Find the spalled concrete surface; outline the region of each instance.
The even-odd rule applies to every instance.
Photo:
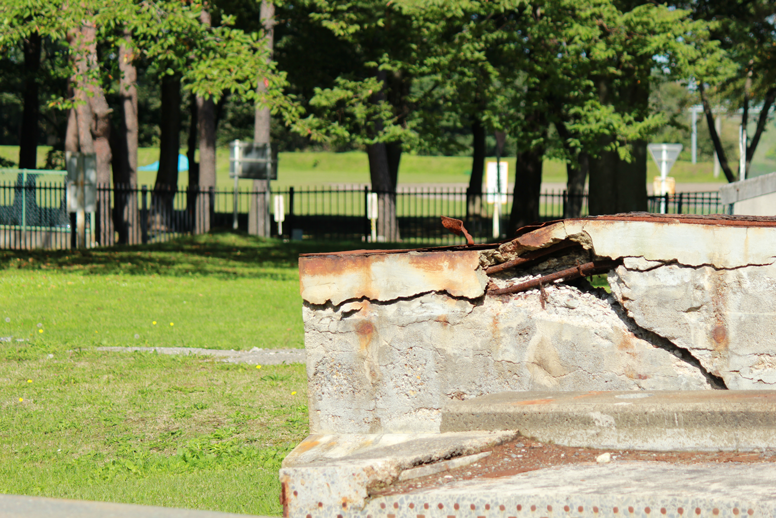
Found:
[[[663,337],[698,360],[706,370],[721,378],[728,389],[762,389],[776,386],[776,305],[776,265],[755,266],[725,269],[709,266],[694,267],[650,261],[628,260],[609,275],[609,283],[616,298],[638,325]]]
[[[362,508],[368,496],[369,486],[394,482],[406,470],[457,457],[474,454],[517,437],[515,430],[494,432],[471,432],[439,434],[328,435],[311,435],[296,447],[284,460],[280,475],[285,512],[290,516],[305,516],[310,509],[315,509],[327,517],[335,516],[344,508]]]
[[[379,301],[388,301],[424,292],[444,291],[451,296],[472,298],[483,295],[487,282],[487,277],[478,266],[480,254],[476,251],[460,251],[455,254],[444,252],[410,252],[394,254],[364,251],[360,253],[323,256],[319,255],[301,256],[299,268],[306,273],[300,278],[302,298],[313,304],[323,304],[327,302],[338,305],[347,300],[357,300],[363,298]]]
[[[359,300],[337,306],[304,304],[311,433],[426,433],[439,431],[442,408],[450,401],[506,391],[555,390],[700,390],[713,388],[703,372],[649,334],[642,333],[612,297],[603,292],[554,283],[541,290],[500,297],[453,298],[444,293],[424,293],[390,302]],[[548,260],[527,271],[494,275],[490,280],[499,287],[575,263],[577,256]]]
[[[174,355],[195,355],[212,356],[222,361],[230,363],[242,363],[272,365],[299,363],[305,363],[305,351],[301,349],[264,349],[254,348],[248,351],[243,351],[197,348],[173,347],[98,347],[97,350],[115,352],[138,352]]]
[[[520,430],[521,434],[543,441],[566,446],[667,451],[675,450],[749,451],[776,447],[776,391],[683,391],[677,392],[652,391],[648,392],[519,392],[495,394],[449,404],[443,411],[442,432],[481,430]]]
[[[280,473],[287,516],[393,517],[568,516],[776,516],[776,465],[767,460],[756,465],[673,465],[648,462],[566,466],[516,474],[476,472],[478,478],[415,490],[416,482],[390,482],[421,463],[432,472],[467,452],[452,452],[422,461],[400,454],[414,440],[430,441],[434,434],[495,429],[569,446],[669,450],[757,450],[776,447],[776,392],[757,391],[776,387],[776,250],[776,218],[629,214],[559,221],[523,229],[510,241],[490,246],[417,251],[358,252],[313,255],[300,259],[308,381],[311,436],[290,455]],[[612,293],[593,288],[579,276],[606,272]],[[384,437],[396,446],[380,454],[370,445]]]
[[[149,518],[250,518],[249,515],[168,508],[149,506],[59,499],[13,495],[0,495],[0,515],[4,518]]]
[[[376,498],[362,508],[343,508],[336,513],[344,517],[413,517],[438,518],[519,517],[639,517],[648,518],[652,516],[679,518],[696,517],[776,517],[776,491],[772,482],[776,479],[776,464],[738,465],[708,465],[678,466],[655,462],[633,462],[601,465],[572,465],[495,478],[487,478],[456,483],[444,487]],[[329,516],[314,509],[308,514],[314,518]]]
[[[776,254],[769,245],[776,236],[776,220],[727,217],[657,216],[639,214],[560,221],[523,232],[512,241],[479,250],[364,252],[308,256],[300,259],[312,433],[427,433],[439,430],[442,408],[449,402],[505,391],[672,390],[748,389],[776,388],[776,326],[772,308],[776,302]],[[612,295],[580,282],[555,281],[518,293],[497,295],[493,292],[603,258],[616,261],[609,275]],[[515,268],[487,275],[487,268],[560,243],[576,245]]]

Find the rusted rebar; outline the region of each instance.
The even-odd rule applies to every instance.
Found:
[[[467,245],[472,245],[474,244],[472,236],[468,232],[465,228],[462,220],[457,219],[444,216],[441,216],[441,221],[443,226],[454,234],[460,236],[462,232],[465,236],[467,241]]]
[[[549,247],[532,251],[514,259],[503,263],[491,266],[485,270],[488,275],[501,272],[508,269],[516,267],[523,264],[564,249],[574,246],[582,246],[577,243],[572,241],[563,241]]]
[[[505,288],[488,291],[489,295],[499,295],[516,293],[525,291],[539,287],[560,280],[571,280],[582,277],[608,271],[621,264],[621,260],[605,260],[601,261],[595,261],[569,268]]]

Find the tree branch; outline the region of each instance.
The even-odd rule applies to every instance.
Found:
[[[767,122],[768,114],[772,105],[776,99],[776,86],[769,89],[766,93],[763,105],[759,117],[755,133],[751,140],[751,144],[747,146],[746,155],[747,164],[751,161]]]
[[[702,81],[698,81],[700,96],[710,135],[716,151],[718,160],[727,180],[731,183],[737,181],[737,176],[730,168],[718,134],[714,124],[714,118],[712,110],[704,89]]]

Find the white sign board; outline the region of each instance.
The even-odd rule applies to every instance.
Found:
[[[236,140],[231,143],[230,152],[230,168],[229,170],[230,178],[239,178],[273,180],[277,180],[277,150],[269,144],[251,143]]]
[[[67,173],[67,207],[69,213],[76,213],[79,209],[85,212],[96,212],[96,154],[68,153],[66,157]],[[79,206],[79,199],[78,195],[79,187],[79,170],[83,169],[83,177],[82,177],[84,193],[83,206]]]
[[[508,163],[504,161],[497,162],[491,161],[486,163],[486,184],[485,188],[486,198],[486,202],[492,204],[497,201],[501,204],[506,204],[507,200],[508,180]]]
[[[648,149],[658,167],[661,177],[665,178],[679,156],[683,148],[682,144],[649,144]]]
[[[369,193],[367,197],[367,218],[373,221],[378,219],[379,212],[378,195],[377,193]]]

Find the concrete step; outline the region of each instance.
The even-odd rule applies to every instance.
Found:
[[[502,477],[473,479],[438,487],[372,498],[363,508],[339,510],[338,515],[344,518],[419,518],[496,518],[550,518],[554,517],[597,518],[669,517],[676,518],[740,518],[776,516],[776,497],[774,482],[776,478],[776,464],[737,465],[733,464],[721,465],[711,464],[686,466],[652,462],[634,462],[599,465],[568,465]],[[306,515],[312,518],[327,516],[314,511]]]
[[[749,451],[776,448],[776,391],[708,391],[547,392],[505,392],[451,403],[442,410],[442,432],[519,430],[521,435],[560,445],[599,448],[634,449],[663,451],[676,450],[694,450]]]

